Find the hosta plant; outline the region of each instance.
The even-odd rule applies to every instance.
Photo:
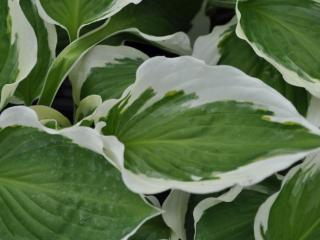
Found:
[[[97,0],[1,0],[0,8],[0,240],[7,240],[239,240],[246,239],[269,240],[316,240],[320,238],[320,99],[320,2],[315,0]]]

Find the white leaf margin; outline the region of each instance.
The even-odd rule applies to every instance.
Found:
[[[130,28],[123,30],[116,33],[117,34],[122,32],[126,32],[131,33],[140,37],[150,42],[154,45],[169,51],[170,52],[175,53],[179,55],[190,55],[192,51],[191,48],[191,43],[189,38],[187,34],[183,32],[177,32],[169,35],[159,36],[155,36],[144,33],[138,29],[136,28]]]
[[[306,72],[301,69],[297,66],[298,70],[302,72],[309,80],[302,79],[304,77],[299,76],[297,72],[290,69],[285,66],[280,62],[276,60],[271,56],[265,53],[258,44],[254,43],[249,40],[241,26],[241,13],[238,7],[239,1],[237,1],[236,8],[236,13],[238,22],[236,29],[236,33],[239,38],[245,40],[252,48],[258,56],[264,58],[268,62],[274,66],[282,75],[285,81],[292,85],[305,88],[308,91],[313,95],[320,98],[320,83],[319,79],[316,79],[312,77]],[[320,3],[320,0],[314,0],[315,2]]]
[[[17,77],[15,82],[9,84],[5,84],[1,90],[0,109],[2,109],[7,102],[13,95],[20,82],[28,75],[35,65],[37,61],[37,55],[38,49],[37,39],[34,31],[30,23],[29,23],[22,10],[19,3],[19,0],[8,0],[9,12],[11,19],[12,24],[11,35],[11,45],[17,40],[17,47],[19,51],[18,56],[18,65],[19,73]]]
[[[64,79],[69,75],[73,68],[81,59],[83,57],[93,48],[101,42],[111,37],[121,33],[131,33],[140,37],[154,44],[154,45],[172,52],[183,55],[189,55],[192,51],[189,37],[183,32],[178,32],[170,35],[162,36],[154,36],[143,33],[139,29],[135,28],[126,29],[119,31],[115,32],[100,39],[96,41],[96,43],[84,50],[79,56],[65,72],[64,70],[63,79]],[[73,49],[78,50],[75,46],[78,42],[91,35],[103,30],[109,24],[109,18],[103,25],[97,28],[92,31],[85,34],[69,44],[68,47],[63,50],[58,57],[66,54],[69,50],[69,49]],[[56,96],[57,92],[63,81],[61,79],[59,82],[59,87],[54,91]],[[49,69],[48,72],[51,70],[54,65],[54,62]],[[43,88],[40,94],[40,100],[43,93]],[[47,78],[44,83],[44,85],[46,84]]]
[[[194,44],[192,56],[200,60],[203,60],[206,64],[211,65],[217,65],[221,57],[219,46],[220,42],[222,41],[225,36],[226,32],[230,29],[231,26],[235,25],[237,21],[235,17],[234,18],[224,25],[215,26],[211,33],[203,36],[198,37]]]
[[[101,96],[97,95],[90,95],[81,100],[77,108],[75,116],[75,122],[79,122],[80,121],[84,118],[92,113],[97,107],[101,105],[103,101],[102,100]],[[85,117],[80,117],[83,115]]]
[[[305,159],[303,163],[291,169],[287,175],[284,178],[282,182],[282,186],[280,190],[269,197],[260,207],[256,215],[254,225],[254,235],[256,240],[265,240],[265,238],[261,235],[261,231],[266,232],[268,228],[268,226],[269,214],[272,207],[281,191],[287,182],[289,182],[291,179],[299,170],[304,169],[305,171],[309,171],[308,176],[312,177],[315,172],[319,171],[320,165],[320,152],[318,151],[312,154],[311,154]],[[307,178],[307,176],[304,177]]]
[[[30,127],[35,128],[41,131],[51,135],[60,135],[72,140],[72,142],[82,147],[92,151],[103,156],[108,159],[104,153],[103,148],[104,148],[103,143],[101,139],[101,135],[93,129],[85,127],[78,126],[74,126],[60,130],[57,130],[45,127],[39,120],[36,112],[30,108],[23,106],[17,106],[6,109],[2,112],[0,116],[0,129],[16,125]],[[140,196],[143,201],[150,207],[154,209],[156,213],[146,218],[135,228],[128,234],[120,240],[127,240],[133,235],[137,232],[137,231],[144,223],[153,218],[160,215],[163,212],[158,208],[149,203],[141,194]],[[117,168],[112,161],[110,164]]]
[[[183,32],[177,32],[172,34],[161,36],[155,36],[144,33],[137,28],[130,28],[124,29],[116,32],[105,38],[105,39],[120,33],[130,33],[140,37],[150,42],[159,47],[167,50],[174,53],[182,55],[190,55],[192,51],[191,47],[191,43],[189,38],[187,34]],[[37,2],[36,3],[40,16],[46,21],[52,24],[58,25],[65,29],[67,29],[47,15],[45,11],[41,5],[40,0],[33,0]],[[116,12],[102,17],[95,21],[101,20],[112,16],[119,12],[122,8],[131,3],[138,4],[143,0],[123,0],[125,3],[117,4],[120,0],[116,0],[118,1],[115,5]],[[101,26],[92,31],[93,32],[97,31],[102,28],[106,27],[111,19],[107,19],[105,23]],[[91,33],[90,32],[80,37],[81,38]],[[84,25],[80,27],[79,31],[82,29],[80,28],[86,25]]]
[[[210,20],[209,16],[206,15],[206,9],[208,2],[208,0],[203,0],[202,5],[198,13],[196,14],[191,23],[192,27],[191,28],[188,32],[188,35],[192,43],[194,43],[197,38],[201,35],[207,34],[210,30]]]
[[[313,96],[312,96],[308,107],[307,116],[307,120],[314,125],[319,128],[320,126],[320,110],[319,112],[320,106],[320,99]]]
[[[160,99],[168,92],[174,90],[184,90],[185,94],[192,93],[196,93],[198,97],[189,107],[195,107],[210,102],[226,100],[232,100],[249,102],[253,102],[257,108],[264,108],[274,112],[274,116],[270,117],[270,121],[279,122],[295,122],[301,124],[315,134],[320,135],[320,130],[311,124],[299,114],[292,104],[275,90],[256,78],[252,78],[234,67],[228,66],[208,66],[204,62],[189,56],[185,56],[176,58],[154,57],[144,62],[139,68],[137,72],[136,82],[125,90],[122,97],[126,96],[130,93],[131,97],[128,102],[128,106],[145,90],[149,87],[155,90],[156,94],[152,99],[147,102],[141,111]],[[232,171],[221,173],[216,175],[220,179],[200,181],[191,181],[187,182],[174,180],[167,180],[134,173],[124,167],[124,154],[125,146],[114,136],[103,136],[106,156],[121,170],[123,179],[128,188],[134,192],[146,194],[153,194],[162,192],[171,189],[175,189],[198,194],[217,192],[236,185],[244,187],[253,185],[261,181],[275,173],[287,168],[297,161],[317,150],[303,151],[298,153],[271,157],[238,168]],[[112,99],[105,102],[97,108],[93,114],[86,119],[96,121],[96,130],[99,132],[105,123],[98,121],[120,100]]]
[[[111,64],[116,65],[122,59],[128,58],[133,60],[140,59],[147,60],[149,57],[142,52],[134,48],[126,46],[117,46],[101,45],[97,45],[90,50],[73,68],[69,75],[70,80],[72,85],[72,89],[74,102],[78,105],[80,101],[80,97],[81,89],[84,83],[92,72],[94,68],[101,68],[106,66],[106,64]]]
[[[196,206],[193,211],[194,227],[195,232],[194,233],[194,238],[192,239],[195,239],[197,234],[197,225],[200,220],[205,212],[206,210],[223,202],[229,203],[234,201],[239,195],[242,192],[243,188],[239,186],[234,186],[236,187],[233,187],[227,192],[223,194],[218,197],[209,197],[199,202]]]
[[[165,200],[163,204],[162,208],[164,212],[162,216],[164,221],[166,224],[171,230],[171,235],[170,240],[185,240],[187,239],[185,226],[186,215],[188,208],[188,204],[190,196],[190,194],[182,191],[176,190],[172,190],[169,195]]]
[[[47,42],[50,52],[50,57],[51,63],[52,63],[56,56],[56,49],[58,41],[58,38],[56,29],[55,25],[51,24],[47,22],[43,21],[44,25],[46,29],[48,38],[48,42]],[[18,105],[24,104],[24,101],[15,96],[14,96],[10,99],[10,103],[12,103]],[[39,10],[36,8],[35,1],[37,0],[30,0],[34,6],[37,11]],[[39,95],[36,97],[39,97],[40,93]],[[36,13],[39,14],[39,12]],[[30,70],[29,74],[31,72]],[[31,24],[30,26],[32,27]],[[36,66],[36,63],[35,64]]]
[[[109,18],[114,15],[121,11],[123,8],[132,3],[134,4],[138,4],[143,0],[116,0],[111,3],[111,7],[105,12],[94,18],[89,22],[80,26],[78,30],[77,35],[79,38],[80,31],[83,27],[92,23],[98,21]],[[46,21],[52,24],[57,25],[61,27],[67,31],[69,36],[69,34],[68,29],[63,25],[55,20],[51,17],[49,15],[45,10],[41,4],[40,0],[35,0],[40,16]]]

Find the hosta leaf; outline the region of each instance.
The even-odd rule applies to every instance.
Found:
[[[92,114],[97,107],[102,104],[102,100],[100,96],[98,95],[91,95],[81,100],[78,107],[76,111],[75,121],[77,122],[88,116]]]
[[[128,240],[169,240],[170,238],[171,231],[166,225],[163,220],[161,216],[160,216],[153,218],[148,221],[141,226],[140,229]]]
[[[0,50],[0,110],[7,103],[9,99],[14,93],[20,81],[24,79],[29,73],[37,61],[37,42],[35,34],[31,26],[24,15],[18,1],[16,0],[3,0],[0,4],[0,40],[1,38]]]
[[[209,16],[207,16],[206,11],[207,4],[207,0],[203,0],[205,1],[202,1],[202,5],[200,9],[193,19],[191,25],[192,23],[192,27],[189,29],[188,34],[189,38],[193,45],[195,41],[199,36],[206,34],[210,32],[210,26],[211,24]]]
[[[176,190],[172,190],[169,195],[164,202],[162,208],[164,212],[163,214],[163,218],[167,226],[169,226],[171,230],[170,240],[186,240],[185,220],[188,208],[188,203],[190,195],[190,194],[182,191]]]
[[[287,167],[314,149],[319,147],[319,131],[299,115],[291,103],[270,87],[232,67],[226,66],[209,66],[198,60],[191,57],[168,59],[164,57],[157,57],[146,61],[138,70],[136,82],[124,92],[121,100],[108,100],[96,110],[92,117],[96,122],[102,121],[107,125],[100,130],[105,136],[105,148],[107,153],[122,170],[124,181],[134,191],[148,193],[160,192],[170,188],[179,189],[196,193],[201,193],[221,190],[236,184],[251,185],[282,169]],[[116,147],[114,136],[120,141]]]
[[[152,219],[145,223],[130,240],[139,240],[143,239],[150,240],[186,240],[185,227],[185,220],[188,204],[190,194],[177,190],[172,190],[165,200],[162,205],[162,216]],[[160,202],[155,198],[156,202],[152,201],[154,205],[160,208]]]
[[[194,210],[194,216],[197,217],[195,225],[196,231],[195,240],[204,240],[208,239],[217,240],[240,240],[238,239],[254,240],[254,233],[253,229],[255,216],[260,206],[273,192],[273,188],[268,188],[270,187],[262,185],[257,187],[259,191],[252,189],[243,190],[239,195],[237,195],[231,191],[221,197],[215,198],[212,197],[205,199],[198,204]]]
[[[235,19],[224,26],[216,27],[211,34],[199,38],[195,44],[193,56],[204,60],[209,64],[230,65],[235,67],[254,77],[258,78],[281,93],[284,96],[292,102],[302,115],[306,115],[307,110],[309,103],[309,97],[307,91],[302,88],[293,86],[287,83],[283,78],[280,72],[261,57],[257,56],[250,46],[244,40],[237,38],[235,31]]]
[[[1,215],[0,227],[1,239],[6,240],[22,239],[26,240],[47,239],[111,239],[118,240],[127,236],[135,230],[137,226],[158,212],[147,204],[140,197],[127,190],[123,184],[118,170],[108,163],[102,155],[102,145],[96,132],[88,128],[76,127],[65,129],[60,131],[52,130],[43,127],[32,110],[24,107],[9,108],[0,115],[0,201]]]
[[[75,103],[79,103],[79,101],[90,95],[99,95],[104,100],[121,97],[124,90],[135,81],[136,69],[149,57],[138,50],[125,46],[112,47],[114,46],[99,45],[94,48],[83,58],[79,61],[70,74],[73,91],[73,95]]]
[[[320,5],[318,0],[307,0],[303,1],[297,0],[239,0],[237,6],[237,13],[239,22],[237,28],[237,32],[238,36],[246,40],[250,44],[257,54],[265,59],[273,65],[282,73],[285,80],[291,84],[304,87],[313,94],[320,97],[320,71],[319,73],[320,57],[319,39],[320,37]]]
[[[320,170],[319,165],[320,161],[319,157],[319,153],[315,154],[315,155],[308,157],[302,165],[298,166],[290,171],[284,180],[282,188],[280,192],[270,197],[260,208],[255,221],[255,235],[256,239],[273,240],[311,240],[318,239],[320,235],[319,218],[320,220],[320,203],[319,198],[320,188],[319,184],[320,178]]]
[[[308,109],[307,116],[307,120],[315,126],[320,127],[320,114],[319,110],[320,106],[320,99],[315,97],[311,97],[310,102]]]
[[[23,0],[19,2],[29,22],[32,26],[37,38],[38,46],[37,63],[29,74],[19,85],[16,91],[15,96],[24,101],[28,105],[32,104],[33,100],[37,98],[39,95],[48,70],[52,62],[55,57],[55,50],[57,42],[57,36],[56,31],[54,26],[43,21],[39,14],[35,5],[34,0]]]
[[[143,0],[140,4],[136,5],[131,4],[124,9],[99,28],[85,35],[72,43],[66,48],[60,54],[54,62],[50,70],[40,97],[39,103],[43,105],[51,105],[55,95],[58,89],[65,78],[79,59],[95,45],[107,38],[120,33],[128,32],[136,35],[156,45],[174,52],[184,54],[189,54],[191,50],[189,40],[186,34],[180,31],[190,28],[190,22],[198,11],[202,1],[194,0],[174,0],[170,1],[156,0]]]
[[[53,128],[56,129],[68,127],[72,126],[71,125],[70,121],[62,114],[58,111],[52,108],[45,106],[38,105],[34,105],[34,106],[29,107],[34,110],[36,113],[40,122],[46,126],[50,128],[53,124]]]
[[[201,7],[203,1],[191,0],[174,0],[170,1],[154,0],[144,0],[138,5],[131,5],[125,8],[118,14],[112,17],[109,23],[109,28],[121,30],[125,29],[136,28],[147,35],[156,36],[163,36],[175,33],[179,31],[187,31],[192,27],[191,22]]]
[[[73,40],[77,38],[79,34],[81,27],[90,23],[110,17],[120,11],[122,8],[131,3],[137,4],[142,0],[89,0],[91,1],[83,0],[57,0],[53,1],[41,0],[36,0],[39,9],[42,15],[46,21],[59,25],[67,30],[69,34],[70,39]]]

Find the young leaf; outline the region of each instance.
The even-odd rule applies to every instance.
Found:
[[[244,40],[237,38],[235,31],[235,19],[230,21],[230,22],[223,26],[215,27],[211,34],[205,36],[199,37],[195,44],[194,49],[193,56],[203,60],[209,64],[229,65],[238,68],[246,73],[263,81],[270,86],[275,89],[292,102],[301,114],[306,115],[307,110],[309,103],[309,97],[308,93],[305,89],[288,84],[283,78],[280,72],[262,58],[256,55],[250,46]]]
[[[15,96],[22,100],[26,105],[31,105],[34,100],[39,97],[46,75],[51,64],[56,54],[55,52],[57,43],[57,34],[54,26],[43,21],[39,14],[35,5],[34,0],[21,0],[20,3],[21,7],[27,18],[29,22],[32,26],[37,38],[38,47],[37,62],[35,66],[29,74],[19,85],[15,93]]]
[[[69,76],[71,80],[73,92],[74,102],[77,104],[86,97],[92,95],[100,95],[103,101],[110,99],[122,97],[121,96],[124,90],[135,81],[136,69],[149,57],[140,51],[130,47],[122,46],[115,47],[113,46],[100,45],[93,48],[86,56],[81,59],[73,69]]]
[[[9,99],[14,93],[18,85],[29,73],[34,66],[37,60],[37,40],[34,31],[24,15],[18,1],[16,0],[3,0],[0,4],[0,39],[1,37],[0,51],[0,110],[5,106]]]
[[[97,44],[107,38],[121,33],[128,32],[136,35],[166,49],[172,50],[177,53],[187,54],[191,52],[189,39],[186,34],[182,32],[190,27],[190,22],[198,11],[197,6],[201,7],[201,1],[195,0],[188,0],[188,3],[184,0],[174,0],[170,1],[156,0],[145,0],[137,5],[129,5],[99,28],[85,35],[72,43],[62,51],[53,64],[46,79],[45,84],[40,97],[39,104],[44,105],[51,105],[55,95],[64,79],[68,75],[72,68],[82,56]]]
[[[98,95],[91,95],[81,100],[78,107],[77,108],[75,118],[75,122],[77,122],[88,116],[92,114],[97,107],[102,104],[102,100],[100,96]]]
[[[320,235],[319,221],[320,217],[320,203],[319,199],[320,187],[319,183],[320,179],[319,157],[319,153],[317,153],[307,158],[303,164],[291,170],[286,177],[280,192],[277,193],[270,197],[260,208],[255,221],[255,236],[257,240],[303,240],[311,240],[318,239]]]
[[[73,127],[58,131],[46,128],[37,120],[37,115],[31,109],[24,107],[15,107],[4,111],[0,117],[0,198],[1,218],[0,225],[1,239],[5,240],[22,239],[26,240],[47,239],[102,239],[108,239],[112,240],[127,239],[136,229],[144,221],[158,213],[155,209],[149,206],[137,195],[127,190],[123,184],[119,172],[103,156],[102,144],[99,135],[92,129],[80,127]]]
[[[137,4],[142,0],[89,0],[91,1],[83,0],[57,0],[53,1],[41,0],[37,0],[37,5],[44,19],[52,24],[56,24],[64,28],[68,31],[70,40],[75,40],[79,36],[79,32],[82,27],[96,21],[108,18],[114,15],[127,5],[131,3]]]
[[[31,106],[30,108],[35,111],[38,117],[39,121],[43,124],[48,127],[48,124],[50,127],[53,123],[54,129],[69,127],[71,126],[71,125],[70,121],[62,114],[58,111],[52,108],[45,106],[37,105],[33,105],[35,106]]]
[[[270,87],[232,67],[226,66],[209,66],[198,60],[191,57],[184,57],[169,59],[162,57],[156,57],[146,61],[138,70],[136,82],[124,92],[122,99],[107,101],[96,110],[92,117],[96,122],[100,122],[101,130],[105,136],[105,148],[107,153],[122,170],[124,181],[133,191],[145,193],[156,193],[172,188],[197,193],[218,191],[237,184],[245,186],[257,183],[275,172],[285,168],[320,146],[319,130],[304,119],[286,99]]]
[[[237,35],[247,41],[258,55],[262,57],[273,65],[280,71],[287,82],[296,86],[300,86],[305,88],[315,96],[320,96],[320,74],[319,70],[320,60],[320,50],[319,46],[320,30],[320,5],[318,0],[245,0],[247,1],[239,0],[237,6],[238,25],[237,26]]]

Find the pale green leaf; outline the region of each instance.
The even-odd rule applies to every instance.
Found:
[[[55,123],[55,129],[67,127],[70,127],[71,125],[70,121],[62,114],[58,111],[52,108],[45,106],[39,105],[35,105],[30,107],[32,109],[36,112],[37,115],[39,120],[45,125],[49,124],[53,122]]]
[[[96,95],[91,95],[81,100],[78,107],[77,108],[75,118],[75,122],[77,122],[88,116],[92,114],[97,107],[102,104],[102,100],[100,96]]]

